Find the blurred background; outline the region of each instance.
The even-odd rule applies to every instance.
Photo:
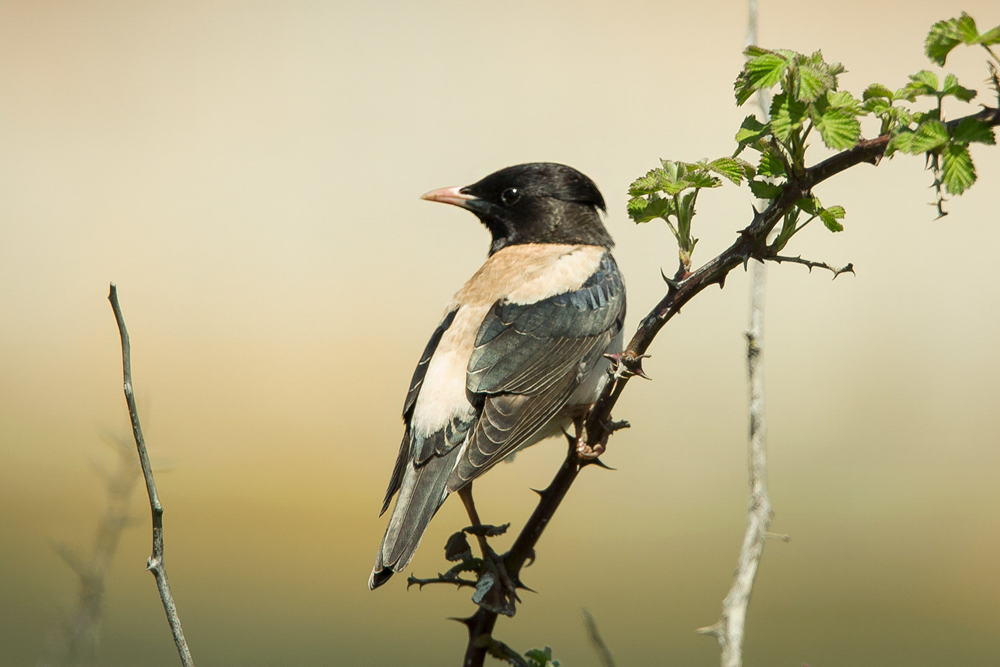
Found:
[[[33,665],[46,658],[75,602],[77,580],[52,543],[88,551],[108,499],[92,466],[115,467],[103,435],[128,436],[118,335],[106,295],[115,280],[132,338],[135,387],[164,505],[169,573],[193,654],[200,665],[457,665],[465,644],[465,628],[445,618],[472,614],[469,592],[440,587],[406,591],[404,575],[374,593],[365,584],[385,523],[377,514],[402,432],[399,415],[410,374],[448,299],[485,258],[489,235],[469,213],[419,200],[425,190],[474,181],[503,165],[540,160],[570,163],[596,180],[609,203],[608,223],[629,288],[629,331],[664,291],[659,268],[674,271],[677,253],[664,225],[635,226],[625,216],[626,186],[663,157],[691,161],[728,154],[745,110],[733,104],[732,82],[741,66],[747,14],[745,2],[199,2],[2,2],[0,14],[0,665]],[[1000,547],[1000,296],[996,274],[999,150],[978,146],[973,151],[981,180],[937,221],[922,159],[903,157],[853,170],[816,191],[825,203],[846,206],[845,233],[810,227],[789,248],[812,259],[856,266],[857,275],[838,278],[789,264],[770,268],[765,350],[774,530],[792,538],[768,543],[749,615],[746,665],[995,665],[1000,655],[997,558]],[[496,635],[521,650],[549,644],[564,665],[597,665],[580,613],[589,609],[621,665],[717,665],[718,646],[693,629],[715,622],[732,574],[744,526],[746,499],[745,337],[749,279],[740,269],[692,302],[658,337],[646,366],[654,382],[632,382],[615,414],[634,425],[614,438],[605,460],[617,471],[585,470],[544,536],[516,619],[499,621]],[[984,29],[1000,22],[995,0],[819,3],[761,0],[760,44],[823,53],[848,68],[840,83],[858,95],[873,80],[895,87],[927,63],[921,48],[929,25],[967,10]],[[137,487],[129,526],[107,576],[99,665],[178,664],[146,559],[150,551],[147,503]],[[475,487],[484,521],[522,523],[564,455],[561,441],[549,441],[490,473]],[[699,200],[697,265],[718,253],[749,220],[748,194],[728,185]],[[423,577],[444,570],[443,543],[467,519],[453,499],[438,513],[410,569]],[[947,65],[988,104],[984,53],[960,48]]]

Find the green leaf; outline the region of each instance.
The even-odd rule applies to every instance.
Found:
[[[844,95],[840,93],[828,93],[825,97],[817,101],[811,115],[815,128],[820,132],[825,144],[832,149],[839,150],[854,147],[860,137],[860,124],[854,113],[853,108],[860,109],[856,99],[848,93]]]
[[[890,156],[898,150],[904,153],[916,154],[912,149],[912,146],[915,135],[913,131],[905,130],[897,134],[891,138],[886,150],[886,156]]]
[[[774,97],[771,108],[771,126],[774,136],[786,143],[790,140],[793,133],[801,127],[807,115],[808,107],[806,103],[791,99],[783,92]]]
[[[786,172],[784,164],[773,148],[762,153],[760,162],[757,171],[761,176],[774,177],[781,177],[786,176]]]
[[[855,113],[861,113],[861,106],[859,101],[848,91],[832,91],[827,94],[826,99],[830,106],[845,109]]]
[[[733,155],[734,158],[741,153],[746,146],[757,142],[767,136],[770,132],[770,124],[766,124],[760,123],[754,115],[749,115],[744,120],[740,128],[735,137],[738,144],[737,148]]]
[[[751,47],[744,52],[748,59],[745,64],[734,85],[738,107],[743,104],[758,90],[769,88],[777,84],[791,63],[789,58],[778,52],[765,50],[758,47]]]
[[[996,139],[993,128],[985,122],[974,118],[965,118],[959,124],[952,133],[952,137],[955,142],[963,144],[967,144],[971,142],[977,142],[989,145],[996,145]]]
[[[919,94],[923,94],[922,92],[925,88],[922,84],[918,84],[911,81],[911,82],[893,92],[893,100],[905,100],[913,102]]]
[[[673,201],[670,199],[663,198],[656,194],[651,194],[648,199],[637,197],[630,199],[627,205],[627,210],[631,219],[638,224],[647,222],[654,219],[666,219],[668,215],[673,214]]]
[[[833,232],[839,232],[844,230],[843,225],[838,221],[846,216],[846,210],[840,206],[832,206],[819,211],[819,215],[827,229]]]
[[[936,96],[938,92],[938,78],[934,73],[928,70],[921,70],[920,72],[910,75],[909,77],[918,92],[915,94],[924,95],[929,95]]]
[[[892,101],[893,97],[893,92],[887,87],[881,84],[875,83],[868,86],[863,93],[863,99],[866,101],[873,98],[886,98]]]
[[[826,67],[820,67],[804,65],[796,69],[796,78],[798,85],[798,99],[807,102],[812,102],[828,91],[832,90],[837,83]]]
[[[971,45],[977,43],[979,37],[979,33],[974,19],[963,11],[961,15],[956,21],[956,30],[959,37],[967,44]]]
[[[699,171],[689,173],[685,182],[686,187],[705,188],[711,188],[720,187],[722,184],[722,180],[704,171]]]
[[[891,103],[883,97],[873,97],[866,100],[861,106],[862,110],[868,113],[872,113],[878,116],[888,112],[891,107]]]
[[[1000,44],[1000,26],[998,26],[982,34],[981,34],[976,43],[987,46],[989,45]]]
[[[736,184],[740,184],[744,178],[752,178],[754,169],[750,164],[742,160],[737,160],[733,158],[724,157],[715,160],[707,164],[706,167],[709,171],[719,174]]]
[[[948,139],[948,133],[946,127],[940,121],[932,120],[928,120],[923,123],[916,129],[908,152],[915,154],[923,153],[934,150],[947,143]]]
[[[955,195],[960,195],[976,181],[977,176],[971,156],[966,146],[951,144],[943,152],[943,161],[941,173],[943,183],[948,192]]]
[[[963,38],[958,29],[958,18],[936,22],[931,28],[925,41],[925,53],[930,60],[940,66],[944,66],[948,55],[955,47],[962,43]]]
[[[647,174],[635,180],[629,187],[629,194],[634,197],[645,195],[660,191],[660,183],[655,170],[650,170]]]
[[[755,197],[759,199],[776,199],[781,193],[783,189],[779,186],[759,180],[751,180],[749,183],[750,188]]]
[[[956,76],[952,74],[947,74],[940,95],[943,96],[951,95],[962,101],[967,102],[974,98],[977,94],[977,91],[963,87],[959,84]]]

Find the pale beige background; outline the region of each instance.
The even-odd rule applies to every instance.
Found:
[[[134,342],[135,379],[165,505],[170,572],[193,651],[202,666],[457,664],[465,629],[444,617],[471,614],[468,593],[443,588],[405,591],[403,576],[373,594],[364,585],[385,523],[376,517],[401,431],[398,414],[413,365],[449,297],[484,258],[488,235],[469,214],[418,200],[430,188],[467,183],[510,163],[548,159],[576,165],[602,186],[630,293],[629,330],[663,290],[658,269],[675,267],[675,253],[663,226],[635,227],[624,214],[626,185],[662,157],[690,160],[726,154],[743,114],[731,101],[745,30],[744,2],[3,2],[0,18],[0,665],[33,665],[74,594],[74,577],[50,548],[51,539],[87,546],[104,499],[88,462],[109,460],[101,430],[126,432],[117,334],[105,293],[116,280]],[[847,206],[846,233],[808,229],[791,249],[812,258],[856,265],[858,274],[836,280],[792,265],[771,268],[767,320],[767,371],[775,529],[793,540],[768,546],[748,625],[747,665],[994,665],[1000,660],[997,555],[1000,550],[1000,319],[997,271],[1000,150],[976,149],[981,182],[936,222],[920,158],[862,167],[818,190],[824,202]],[[522,650],[549,643],[566,665],[597,665],[585,638],[579,610],[589,608],[622,665],[713,665],[718,647],[692,629],[712,622],[728,585],[744,521],[746,419],[743,358],[747,279],[740,270],[688,306],[657,340],[647,369],[656,381],[631,385],[617,413],[635,426],[615,439],[606,459],[618,472],[588,470],[572,490],[524,577],[533,588],[515,620],[499,622],[498,635]],[[985,26],[1000,23],[996,2],[765,2],[761,3],[761,43],[823,53],[849,67],[841,83],[858,94],[871,80],[901,86],[907,73],[926,66],[921,43],[930,23],[967,9]],[[128,530],[109,580],[101,665],[160,665],[177,663],[145,560],[150,550],[146,508],[136,495],[140,525]],[[535,448],[476,485],[486,519],[521,522],[563,453],[557,442]],[[701,198],[696,262],[717,253],[749,219],[746,195],[729,187]],[[441,570],[443,540],[464,521],[458,503],[448,502],[435,521],[411,568],[424,576]],[[981,54],[965,49],[948,66],[979,87],[986,74]]]

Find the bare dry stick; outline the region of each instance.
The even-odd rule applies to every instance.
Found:
[[[124,390],[134,437],[145,481],[151,509],[153,541],[152,554],[147,561],[147,570],[153,573],[183,667],[193,667],[194,663],[185,638],[170,588],[164,560],[163,509],[159,501],[154,478],[144,440],[134,399],[131,372],[129,337],[119,303],[115,284],[111,282],[109,297],[120,333],[123,363]]]
[[[762,352],[763,348],[763,325],[766,279],[766,264],[754,261],[751,273],[751,298],[750,319],[747,335],[747,353],[749,412],[749,480],[750,494],[746,527],[733,583],[724,601],[720,618],[714,625],[697,631],[715,636],[721,646],[721,667],[741,667],[746,616],[770,521],[773,513],[767,489],[766,446]],[[749,12],[747,46],[757,43],[758,8],[756,0],[749,0]],[[763,121],[769,121],[769,103],[766,91],[760,90],[756,102]]]

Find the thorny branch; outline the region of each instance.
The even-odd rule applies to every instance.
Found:
[[[729,273],[740,265],[746,266],[750,259],[778,261],[767,245],[768,235],[797,201],[809,195],[815,186],[848,169],[862,163],[877,165],[888,146],[890,135],[885,134],[873,139],[863,139],[855,146],[830,157],[796,175],[791,175],[782,188],[781,194],[762,211],[755,210],[750,224],[738,233],[737,241],[692,273],[679,272],[668,283],[668,292],[642,320],[625,350],[612,361],[609,381],[589,412],[585,424],[587,445],[593,448],[603,442],[616,429],[609,416],[632,375],[643,375],[641,362],[657,334],[692,298],[711,285],[723,286]],[[517,582],[520,570],[529,556],[533,556],[535,545],[582,468],[596,460],[583,459],[572,445],[566,458],[550,484],[541,494],[541,499],[510,550],[502,557],[511,578]],[[469,637],[463,667],[478,667],[483,665],[498,614],[480,607],[474,615],[461,621],[467,626]],[[973,118],[994,126],[1000,125],[1000,109],[984,107],[979,113],[947,122],[950,130],[967,118]]]
[[[832,272],[834,280],[840,275],[844,273],[854,273],[853,263],[849,263],[845,266],[841,267],[835,267],[823,262],[814,261],[805,259],[800,256],[793,257],[787,256],[772,255],[768,259],[777,263],[794,263],[807,266],[811,274],[812,268],[818,268],[827,270]]]
[[[115,284],[111,282],[109,297],[120,333],[123,363],[124,389],[129,415],[151,507],[153,541],[152,554],[147,561],[147,569],[153,573],[183,667],[193,667],[194,663],[184,636],[181,624],[170,589],[164,560],[163,509],[159,501],[154,478],[138,416],[132,385],[129,337],[119,303]]]

